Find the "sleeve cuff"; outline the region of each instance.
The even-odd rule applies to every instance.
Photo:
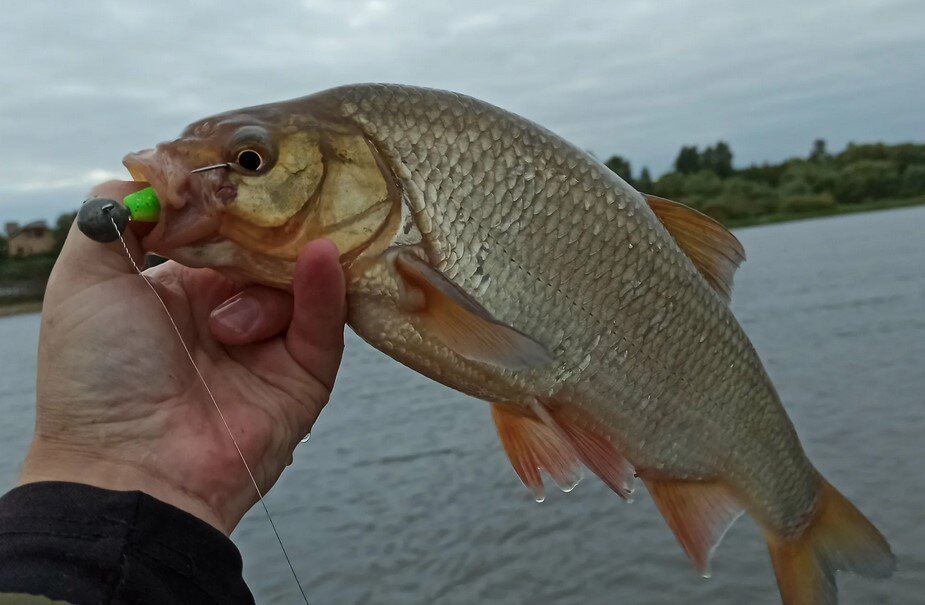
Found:
[[[42,482],[17,487],[0,498],[0,593],[23,593],[38,594],[75,603],[123,602],[144,603],[254,603],[253,598],[243,580],[241,556],[234,544],[217,529],[184,511],[141,492],[118,492],[82,484],[62,482]]]

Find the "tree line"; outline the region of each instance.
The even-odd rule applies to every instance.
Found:
[[[840,205],[852,205],[866,202],[925,196],[925,144],[850,144],[840,152],[831,154],[824,139],[816,139],[805,158],[795,157],[776,164],[768,163],[736,169],[733,164],[734,155],[728,143],[721,141],[708,147],[682,146],[671,170],[654,180],[646,166],[634,175],[630,161],[614,154],[604,164],[638,190],[686,203],[720,220],[746,220],[770,214],[793,214],[828,211]],[[59,216],[54,226],[56,246],[50,257],[56,257],[76,214],[67,213]],[[0,233],[0,262],[8,256],[8,241]]]
[[[654,180],[645,166],[635,175],[628,159],[614,155],[604,164],[639,190],[688,204],[720,220],[747,220],[773,214],[823,213],[839,206],[925,196],[925,144],[849,144],[839,153],[829,153],[825,139],[816,139],[805,157],[795,157],[776,164],[768,163],[739,168],[733,166],[733,153],[728,143],[721,141],[701,149],[696,146],[682,146],[674,162],[673,169]]]

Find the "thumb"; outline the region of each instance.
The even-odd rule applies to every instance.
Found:
[[[72,225],[62,250],[56,262],[49,281],[48,290],[52,295],[63,288],[67,290],[80,289],[123,275],[136,272],[126,254],[126,248],[136,263],[142,264],[144,253],[132,229],[126,229],[122,235],[122,239],[106,244],[95,241],[84,235],[77,227],[76,222]],[[125,181],[111,181],[97,186],[90,192],[88,199],[102,198],[111,199],[121,204],[122,199],[127,195],[144,188],[148,184]]]

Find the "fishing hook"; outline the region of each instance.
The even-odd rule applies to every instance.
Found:
[[[191,170],[190,174],[200,173],[213,170],[220,169],[231,169],[231,163],[220,163],[222,164],[217,164],[198,168],[193,170]]]

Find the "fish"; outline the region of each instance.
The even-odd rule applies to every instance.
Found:
[[[311,239],[328,238],[337,245],[347,281],[348,324],[364,340],[406,366],[438,382],[489,403],[501,445],[519,478],[542,501],[545,476],[568,491],[586,467],[622,498],[629,498],[638,477],[696,569],[708,577],[712,552],[735,519],[747,512],[762,528],[784,605],[836,603],[836,569],[877,578],[890,577],[897,564],[886,538],[811,464],[754,347],[729,308],[734,273],[746,257],[741,243],[717,221],[680,203],[640,193],[586,152],[536,123],[464,94],[403,85],[361,84],[338,87],[297,99],[226,112],[193,123],[176,139],[124,157],[133,179],[150,183],[162,204],[160,221],[142,241],[143,248],[189,266],[213,268],[236,280],[290,289],[298,250]]]

